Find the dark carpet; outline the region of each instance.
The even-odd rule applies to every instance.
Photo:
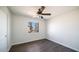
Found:
[[[56,43],[46,39],[41,40],[33,41],[32,42],[20,44],[12,46],[9,52],[76,52],[76,51],[69,48],[68,48]]]

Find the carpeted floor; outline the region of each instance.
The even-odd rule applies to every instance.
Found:
[[[42,39],[44,40],[39,40],[27,43],[20,44],[12,46],[10,50],[10,52],[77,52],[73,50],[63,46],[54,42],[50,41],[46,39]]]

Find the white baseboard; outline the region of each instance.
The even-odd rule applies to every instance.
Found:
[[[11,49],[12,45],[10,45],[9,49],[8,47],[8,53],[10,49]]]
[[[22,42],[18,42],[14,43],[13,41],[12,45],[23,44],[21,43],[26,43],[38,40],[43,40],[41,39],[34,39],[36,40],[31,40]],[[45,39],[44,37],[43,39]]]
[[[52,40],[48,39],[49,40],[53,42],[57,43],[64,46],[76,51],[79,51],[79,50],[71,47],[62,43]]]

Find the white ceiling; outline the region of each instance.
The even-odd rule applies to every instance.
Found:
[[[29,16],[34,17],[38,17],[37,12],[40,7],[41,6],[11,6],[8,8],[12,11],[11,12],[15,14]],[[79,8],[78,6],[46,6],[45,10],[44,11],[44,12],[51,13],[51,16],[42,16],[46,19],[49,19],[50,18],[61,14],[75,9]]]

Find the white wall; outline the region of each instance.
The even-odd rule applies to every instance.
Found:
[[[47,29],[47,33],[48,31],[47,35],[49,40],[54,41],[58,43],[68,47],[75,50],[79,51],[79,10],[74,10],[72,11],[71,11],[67,13],[65,13],[59,16],[57,16],[48,21],[48,22],[47,25],[48,23]]]
[[[45,21],[37,19],[35,19],[31,18],[18,15],[12,15],[12,43],[13,45],[16,44],[24,43],[32,41],[46,38],[46,36],[45,29],[46,31],[45,25]],[[35,21],[39,22],[39,32],[37,33],[28,33],[26,27],[27,29],[28,22],[31,21]]]
[[[7,26],[7,28],[8,32],[7,30],[8,34],[7,32],[8,36],[7,34],[8,38],[7,36],[8,40],[7,44],[8,42],[8,48],[7,46],[8,50],[8,52],[11,46],[11,14],[9,10],[6,6],[2,7],[4,6],[0,6],[0,11],[1,9],[4,13],[5,11],[5,13],[7,16],[7,23],[8,21]]]

